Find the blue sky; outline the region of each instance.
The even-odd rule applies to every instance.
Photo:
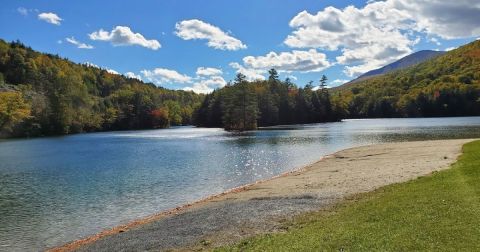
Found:
[[[328,75],[331,86],[335,86],[364,72],[384,65],[418,50],[429,49],[448,50],[474,40],[480,36],[480,5],[477,0],[440,1],[436,0],[336,1],[314,0],[248,0],[240,1],[208,0],[204,1],[186,0],[138,1],[4,1],[0,10],[0,38],[10,41],[17,39],[39,51],[57,54],[79,63],[87,63],[140,78],[168,88],[207,92],[224,85],[239,71],[252,79],[265,77],[268,69],[273,67],[279,70],[282,78],[290,76],[297,85],[303,86],[310,80],[317,82],[322,74]]]

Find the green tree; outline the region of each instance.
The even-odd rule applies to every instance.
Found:
[[[30,117],[30,107],[24,100],[21,94],[17,92],[0,92],[0,133],[7,134],[11,132],[17,124],[21,123]]]
[[[224,104],[225,115],[224,116],[224,125],[227,130],[251,130],[257,128],[257,118],[259,113],[256,94],[252,86],[245,80],[245,76],[239,72],[235,79],[235,85],[227,89],[228,94]]]

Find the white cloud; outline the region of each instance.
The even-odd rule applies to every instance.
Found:
[[[223,74],[222,70],[217,68],[205,67],[199,67],[198,69],[197,67],[196,75],[199,76],[218,76]]]
[[[188,87],[183,88],[183,90],[188,91],[193,91],[197,93],[209,93],[216,89],[224,87],[227,83],[223,77],[222,78],[223,71],[220,69],[208,67],[198,67],[196,73],[196,77],[195,77],[193,85]]]
[[[479,17],[480,9],[480,2],[476,0],[462,0],[452,1],[430,0],[424,0],[420,1],[414,0],[389,0],[388,3],[393,7],[408,14],[409,19],[413,21],[415,30],[429,34],[433,34],[441,37],[445,39],[452,39],[473,37],[480,35],[480,21]]]
[[[285,77],[290,79],[291,80],[296,81],[299,79],[295,76],[293,75],[289,75]]]
[[[189,83],[193,80],[192,79],[191,77],[183,74],[178,73],[177,71],[163,68],[156,68],[152,70],[142,70],[141,72],[145,78],[152,82],[156,84],[171,83]]]
[[[192,19],[190,20],[184,20],[176,24],[176,30],[175,34],[179,37],[185,40],[204,39],[208,40],[207,45],[216,49],[225,50],[235,50],[244,49],[248,47],[238,39],[231,36],[217,27],[210,24],[197,19]]]
[[[285,42],[288,46],[304,48],[314,47],[329,50],[342,50],[342,55],[337,58],[337,62],[341,64],[348,65],[345,69],[345,73],[350,76],[357,75],[369,70],[382,66],[408,54],[412,52],[411,47],[417,42],[407,34],[400,33],[399,27],[404,26],[396,17],[399,15],[393,10],[388,10],[377,5],[377,3],[372,3],[361,9],[350,6],[342,10],[332,7],[328,7],[314,15],[304,11],[300,13],[291,20],[290,26],[297,29],[286,38]],[[396,23],[395,26],[390,24],[392,22]]]
[[[283,52],[279,53],[271,52],[263,56],[253,57],[255,56],[248,56],[243,58],[244,65],[248,68],[259,69],[268,70],[266,69],[274,68],[281,72],[290,72],[294,71],[307,72],[316,72],[321,71],[327,68],[331,65],[327,58],[325,54],[317,52],[315,49],[311,49],[307,51],[302,51],[294,50],[291,52]]]
[[[112,69],[105,68],[105,70],[109,73],[119,75],[119,72],[116,71]]]
[[[331,81],[329,86],[332,86],[333,87],[341,85],[346,83],[350,81],[349,80],[343,79],[336,79],[332,81]]]
[[[28,16],[29,14],[34,12],[37,13],[39,12],[38,9],[28,9],[24,7],[18,7],[17,10],[18,13],[23,16]]]
[[[445,51],[449,51],[459,48],[457,47],[449,47],[445,49]]]
[[[21,15],[26,16],[29,14],[29,10],[23,7],[19,7],[18,9],[17,7],[17,13],[18,11]]]
[[[226,83],[225,79],[221,76],[222,72],[220,69],[203,67],[197,68],[196,76],[192,77],[185,74],[182,74],[174,70],[162,68],[156,68],[152,70],[142,70],[141,72],[146,79],[158,85],[163,85],[169,88],[179,89],[187,91],[192,91],[198,93],[209,93],[216,89],[224,87]]]
[[[132,72],[126,72],[124,75],[129,78],[133,78],[135,79],[142,80],[141,76],[136,74]]]
[[[437,38],[433,37],[429,39],[429,41],[437,45],[438,46],[442,45],[441,44],[441,43]]]
[[[65,38],[65,41],[74,45],[78,47],[76,48],[85,49],[91,49],[95,48],[91,45],[87,44],[77,41],[74,37],[69,37],[71,38]]]
[[[38,15],[38,19],[45,21],[45,22],[57,25],[60,25],[63,19],[58,16],[57,14],[49,12],[50,13],[41,13]]]
[[[109,41],[112,45],[117,46],[124,46],[137,45],[148,48],[154,50],[161,48],[161,44],[157,40],[153,39],[149,40],[145,38],[142,34],[132,32],[130,28],[125,26],[116,26],[111,32],[105,31],[101,29],[90,34],[89,35],[90,39],[94,40],[105,41]]]
[[[262,75],[266,73],[266,70],[260,69],[246,68],[238,63],[237,62],[233,62],[229,64],[232,68],[236,69],[236,73],[241,73],[247,77],[245,78],[249,81],[260,80],[264,80],[265,78],[266,77]]]
[[[101,67],[93,63],[87,61],[87,62],[83,63],[87,66],[90,67],[94,67],[100,69],[102,69],[108,72],[108,73],[120,75],[118,74],[120,73],[112,69],[105,67]]]
[[[102,68],[97,65],[93,63],[86,61],[88,62],[83,63],[86,65],[90,67],[100,68]]]
[[[196,93],[202,93],[204,94],[213,92],[214,89],[211,88],[204,84],[200,83],[194,83],[192,87],[186,87],[181,90],[188,91],[192,91]]]
[[[354,76],[362,74],[370,70],[374,69],[379,68],[385,65],[411,53],[412,51],[410,47],[406,45],[400,46],[399,44],[396,48],[394,45],[376,44],[371,44],[373,45],[358,48],[350,49],[343,49],[341,56],[336,57],[338,63],[346,65],[344,72],[349,76]]]
[[[471,37],[480,35],[480,20],[478,16],[480,12],[480,3],[475,0],[461,0],[453,2],[436,0],[387,0],[385,1],[369,1],[362,9],[351,6],[341,9],[330,6],[315,14],[311,14],[306,11],[299,12],[290,22],[290,26],[295,30],[283,41],[287,46],[299,48],[320,48],[333,51],[340,49],[343,54],[337,58],[338,63],[346,65],[345,71],[350,77],[392,62],[411,53],[414,45],[419,42],[419,38],[415,37],[415,32],[446,39]],[[436,41],[440,42],[433,37],[432,42]]]
[[[216,89],[224,87],[226,84],[226,82],[223,77],[219,76],[213,76],[208,79],[203,79],[199,81],[194,83],[191,87],[187,87],[183,88],[183,90],[188,91],[192,91],[198,93],[209,93]]]

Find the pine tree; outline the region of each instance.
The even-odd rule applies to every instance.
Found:
[[[326,79],[328,78],[324,75],[323,74],[320,80],[320,84],[319,86],[322,91],[325,91],[327,89],[327,85],[326,83],[328,79]]]
[[[328,78],[324,75],[323,74],[320,80],[320,89],[321,93],[320,96],[321,104],[323,105],[325,112],[325,118],[322,120],[328,120],[332,119],[332,107],[330,99],[330,96],[327,87],[327,83],[326,85]]]
[[[224,117],[223,115],[224,127],[228,130],[237,130],[241,131],[248,130],[252,130],[257,128],[257,118],[259,114],[257,99],[253,85],[250,85],[245,79],[245,75],[238,73],[235,79],[235,85],[228,88],[228,89],[224,103]]]

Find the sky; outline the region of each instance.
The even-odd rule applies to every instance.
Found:
[[[214,0],[171,0],[153,1],[149,0],[123,1],[102,0],[67,1],[53,0],[49,1],[7,0],[0,6],[0,38],[9,41],[18,40],[38,51],[56,54],[78,63],[85,63],[134,78],[172,89],[192,90],[199,93],[206,93],[224,86],[240,72],[250,80],[267,78],[269,68],[276,68],[282,79],[289,78],[300,87],[312,80],[316,86],[322,74],[329,78],[329,86],[338,86],[366,72],[383,66],[419,50],[450,50],[479,38],[480,34],[480,0],[458,0],[454,1],[434,0],[335,1],[319,0],[244,0],[240,1]]]

